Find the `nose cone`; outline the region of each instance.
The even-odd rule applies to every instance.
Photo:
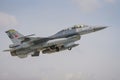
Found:
[[[97,31],[107,28],[107,26],[102,26],[104,27],[96,27],[95,26],[94,31]]]

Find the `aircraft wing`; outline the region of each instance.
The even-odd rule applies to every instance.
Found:
[[[38,37],[36,38],[32,38],[30,42],[36,44],[43,43],[48,41],[52,39],[50,38],[42,38]]]
[[[53,38],[41,37],[31,37],[25,36],[20,38],[18,38],[22,40],[21,43],[26,42],[30,42],[36,44],[43,43],[47,41],[52,39]]]

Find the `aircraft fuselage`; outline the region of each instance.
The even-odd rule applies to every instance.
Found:
[[[82,35],[83,35],[93,32],[101,30],[107,27],[105,26],[96,26],[80,25],[75,25],[75,26],[65,29],[62,30],[51,36],[43,38],[37,37],[28,37],[31,35],[27,36],[24,36],[16,31],[12,29],[7,31],[6,32],[14,44],[9,45],[10,50],[4,50],[6,51],[10,51],[11,55],[13,56],[17,56],[21,58],[24,58],[28,56],[28,54],[31,54],[31,56],[39,56],[39,52],[42,51],[43,54],[50,53],[58,52],[64,50],[69,49],[67,50],[71,50],[74,47],[78,46],[79,44],[74,43],[79,40],[80,40],[81,36]],[[35,53],[30,53],[33,52]]]

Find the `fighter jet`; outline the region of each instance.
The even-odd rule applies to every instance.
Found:
[[[5,50],[3,51],[10,51],[12,57],[13,56],[18,56],[20,58],[25,58],[29,55],[31,55],[33,57],[39,56],[40,52],[43,54],[48,54],[61,51],[66,50],[70,50],[74,47],[78,46],[80,44],[76,43],[75,42],[79,40],[80,40],[81,36],[86,34],[98,31],[106,28],[108,26],[97,26],[81,25],[75,25],[71,27],[70,28],[64,29],[51,36],[45,37],[33,37],[34,34],[29,35],[25,36],[23,35],[17,31],[13,29],[11,29],[7,31],[6,32],[8,36],[11,40],[13,43],[14,44],[10,44],[9,47],[11,49]]]

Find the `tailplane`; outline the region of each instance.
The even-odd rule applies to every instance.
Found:
[[[20,41],[22,40],[18,39],[25,36],[21,34],[20,33],[13,29],[11,29],[7,31],[6,32],[8,36],[11,40],[13,43],[18,44],[22,42]]]

